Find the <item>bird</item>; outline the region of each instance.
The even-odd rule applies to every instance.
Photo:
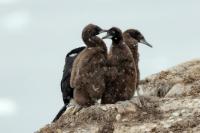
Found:
[[[139,93],[139,87],[140,77],[139,62],[139,58],[138,43],[142,43],[152,48],[153,46],[147,42],[145,38],[141,33],[139,30],[135,29],[129,29],[124,32],[123,31],[123,36],[125,44],[129,47],[131,51],[135,62],[135,66],[137,71],[137,75],[136,90],[139,100],[141,106],[144,107],[145,105],[144,99],[141,99],[141,97]]]
[[[85,42],[86,47],[77,57],[74,62],[72,67],[72,71],[70,80],[70,84],[73,89],[74,87],[74,100],[80,108],[90,106],[96,103],[97,100],[101,99],[103,93],[105,89],[105,75],[106,71],[107,55],[107,49],[106,45],[102,39],[97,36],[99,34],[105,31],[98,26],[93,24],[89,24],[83,29],[82,33],[82,37],[84,44]]]
[[[110,51],[108,56],[107,71],[108,71],[106,77],[106,89],[103,94],[101,101],[102,104],[113,104],[119,101],[122,101],[131,99],[134,93],[136,88],[137,74],[135,66],[135,63],[131,52],[128,46],[124,43],[123,38],[122,32],[119,28],[115,27],[113,27],[108,30],[107,31],[107,35],[102,38],[105,39],[111,39],[112,43]]]
[[[69,104],[69,103],[71,99],[72,97],[73,99],[73,89],[70,85],[70,81],[71,73],[72,66],[75,59],[81,51],[82,51],[87,47],[83,46],[81,47],[79,47],[72,50],[66,55],[64,68],[63,73],[62,79],[61,82],[61,90],[64,104],[66,105]]]
[[[140,78],[139,63],[139,58],[138,43],[142,43],[152,48],[152,45],[148,43],[144,37],[139,30],[135,29],[130,29],[126,30],[124,33],[123,31],[123,36],[125,44],[128,45],[128,46],[130,49],[134,59],[137,72],[137,82],[136,87],[137,89],[139,84]]]
[[[71,99],[73,99],[73,89],[70,85],[71,70],[72,68],[73,63],[78,54],[85,49],[85,46],[81,46],[83,47],[79,47],[72,50],[68,53],[67,54],[65,59],[65,63],[64,67],[63,74],[60,86],[61,86],[61,88],[62,96],[64,104],[62,108],[60,110],[56,116],[53,120],[52,122],[53,122],[57,121],[60,117],[65,111],[67,108],[68,104],[69,104]]]

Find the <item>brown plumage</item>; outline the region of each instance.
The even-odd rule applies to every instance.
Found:
[[[109,69],[107,75],[106,89],[102,97],[102,102],[103,104],[112,103],[116,103],[117,101],[121,101],[128,100],[132,97],[136,88],[136,80],[137,80],[135,64],[133,58],[132,54],[128,46],[123,43],[123,38],[121,30],[115,27],[114,27],[107,31],[108,35],[102,38],[108,38],[112,39],[112,46],[109,54],[108,61],[108,67]]]
[[[136,87],[137,89],[139,84],[140,78],[139,63],[139,56],[138,47],[138,43],[142,43],[148,45],[146,46],[153,47],[148,43],[147,42],[144,37],[138,30],[134,29],[128,29],[130,30],[126,30],[123,34],[123,36],[125,44],[127,44],[131,51],[134,59],[137,72],[137,82]]]
[[[105,76],[105,69],[107,58],[107,49],[105,44],[102,39],[101,39],[95,35],[97,35],[103,31],[101,28],[95,25],[91,24],[88,24],[84,29],[82,33],[82,38],[87,47],[78,55],[73,64],[70,82],[71,87],[74,88],[74,99],[79,105],[84,106],[89,106],[95,103],[96,100],[101,98],[102,94],[105,89],[105,80],[104,82]]]

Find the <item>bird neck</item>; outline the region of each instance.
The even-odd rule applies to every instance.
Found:
[[[123,46],[123,39],[113,39],[112,42],[112,46],[120,47]]]
[[[128,46],[131,51],[132,54],[136,64],[138,64],[139,58],[138,45],[138,41],[137,41],[134,39],[133,39],[127,38],[129,39],[125,39],[125,42]]]
[[[138,45],[133,46],[132,44],[132,47],[129,47],[133,56],[136,66],[137,64],[138,66],[139,58]]]
[[[107,48],[106,45],[102,39],[96,36],[91,36],[93,37],[83,38],[84,43],[86,44],[88,48],[96,47],[100,49],[105,52],[107,52]]]

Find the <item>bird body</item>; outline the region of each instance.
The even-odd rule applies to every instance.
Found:
[[[70,84],[74,89],[74,99],[79,105],[84,106],[89,106],[95,103],[95,101],[101,98],[102,94],[105,89],[105,78],[107,57],[107,49],[105,44],[102,39],[101,39],[95,35],[97,35],[102,31],[98,26],[90,24],[84,28],[82,35],[83,40],[87,46],[82,52],[78,55],[73,64],[70,82]]]
[[[138,43],[140,43],[140,42],[145,44],[149,46],[149,47],[153,47],[148,43],[147,43],[144,37],[138,30],[134,29],[130,29],[126,30],[123,34],[124,42],[129,48],[130,49],[133,56],[133,58],[134,60],[137,73],[137,80],[136,87],[137,89],[139,84],[140,78],[139,62],[139,54],[138,47]]]
[[[123,44],[123,39],[121,31],[117,28],[112,28],[108,31],[108,35],[104,38],[111,38],[112,40],[112,44],[108,59],[108,65],[109,71],[107,76],[106,89],[104,93],[102,98],[102,102],[103,104],[112,103],[116,103],[117,101],[121,101],[128,100],[132,97],[136,88],[136,77],[137,79],[136,72],[135,63],[131,52],[127,45]]]

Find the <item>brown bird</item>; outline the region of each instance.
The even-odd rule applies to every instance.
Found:
[[[128,29],[130,30],[126,30],[123,34],[123,36],[125,44],[127,44],[131,51],[135,62],[137,73],[137,82],[136,87],[138,88],[139,83],[140,79],[139,63],[139,56],[138,47],[138,43],[142,43],[150,47],[151,47],[153,46],[149,44],[141,33],[142,32],[137,31],[139,30],[133,29]]]
[[[137,75],[136,71],[135,64],[132,54],[128,46],[123,42],[123,38],[121,30],[115,27],[113,27],[107,31],[107,34],[103,39],[107,38],[112,39],[112,44],[108,59],[108,70],[109,68],[107,75],[106,89],[102,97],[102,103],[105,104],[112,103],[110,104],[115,103],[118,101],[130,100],[133,95],[136,88]]]
[[[82,38],[87,47],[78,55],[73,64],[70,82],[71,87],[74,88],[74,99],[78,105],[83,106],[89,106],[95,103],[96,101],[97,100],[101,98],[103,93],[105,89],[105,74],[106,70],[107,54],[107,48],[104,42],[101,38],[95,36],[99,34],[104,31],[99,27],[95,25],[91,24],[88,24],[83,30],[82,34]]]

